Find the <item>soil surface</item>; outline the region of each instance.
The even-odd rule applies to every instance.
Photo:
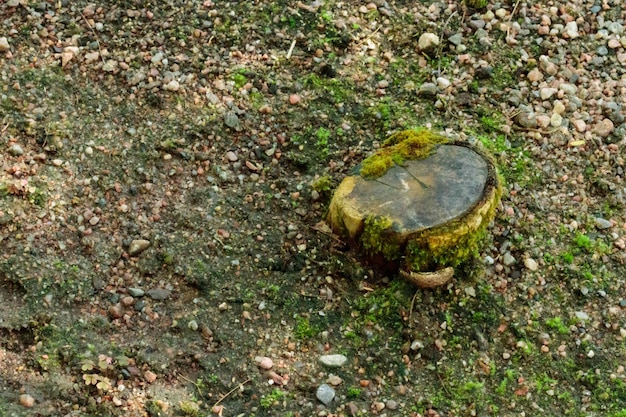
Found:
[[[621,0],[528,2],[342,1],[289,2],[135,1],[3,0],[0,13],[0,416],[368,416],[626,416],[626,228],[624,171],[626,76],[626,10]],[[494,154],[506,189],[482,251],[459,269],[447,287],[418,291],[392,270],[371,264],[323,223],[333,189],[391,133],[420,126]]]

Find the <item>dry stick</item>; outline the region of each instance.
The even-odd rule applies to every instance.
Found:
[[[239,384],[234,388],[232,389],[218,400],[212,407],[213,408],[220,404],[220,403],[238,389],[240,389],[245,384],[251,381],[251,378],[248,378],[248,379]]]
[[[506,38],[510,37],[509,36],[510,30],[511,25],[510,24],[514,15],[521,0],[517,0],[517,1],[508,20],[507,29],[507,33]]]
[[[286,56],[286,59],[290,59],[291,56],[294,48],[296,44],[296,39],[293,39],[289,49]]]
[[[82,12],[80,12],[82,18],[83,18],[90,29],[92,33],[96,39],[98,46],[102,63],[105,64],[104,58],[103,58],[102,54],[101,43],[94,29],[86,18]]]
[[[455,10],[449,17],[444,24],[444,25],[441,31],[441,39],[443,39],[445,30],[447,27],[452,17],[456,15],[457,11]],[[443,46],[443,42],[441,42],[437,52],[437,56],[440,56]],[[441,76],[440,60],[438,63],[438,76]]]

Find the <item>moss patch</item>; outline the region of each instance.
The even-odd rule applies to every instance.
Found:
[[[422,159],[432,154],[437,145],[444,144],[450,142],[447,138],[433,133],[425,129],[418,129],[416,130],[408,130],[399,132],[392,135],[384,142],[381,148],[373,155],[364,160],[361,166],[360,174],[363,178],[370,179],[375,179],[385,174],[387,170],[396,165],[402,165],[405,160],[417,160]]]

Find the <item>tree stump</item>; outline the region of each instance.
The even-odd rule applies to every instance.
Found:
[[[430,288],[445,284],[452,278],[453,268],[477,253],[482,239],[493,217],[501,194],[495,165],[487,154],[464,143],[451,141],[425,130],[401,132],[391,136],[375,154],[358,167],[358,174],[345,178],[336,191],[330,205],[328,219],[333,230],[362,248],[369,256],[400,264],[400,274],[417,285]]]

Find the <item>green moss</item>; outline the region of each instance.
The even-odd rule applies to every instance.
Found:
[[[392,135],[384,142],[382,147],[373,155],[364,160],[361,166],[360,173],[363,178],[370,179],[375,179],[385,174],[387,170],[395,165],[401,165],[407,160],[413,160],[422,159],[430,155],[437,146],[449,142],[447,138],[433,133],[425,129],[420,129],[416,130],[408,130],[399,132]]]
[[[401,254],[401,246],[399,242],[394,242],[393,223],[389,218],[383,217],[370,216],[364,220],[364,229],[361,238],[361,242],[365,251],[372,255],[381,255],[388,260],[396,260],[400,258]]]

